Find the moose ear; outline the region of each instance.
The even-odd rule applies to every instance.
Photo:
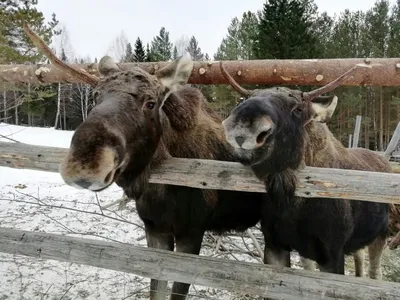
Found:
[[[182,87],[187,83],[193,69],[193,61],[190,59],[182,56],[163,68],[155,72],[155,75],[161,83],[161,84],[167,88],[169,92],[174,92],[178,90]]]
[[[332,116],[336,108],[338,99],[337,96],[333,95],[334,96],[320,96],[313,99],[311,103],[312,108],[314,112],[314,115],[313,120],[317,122],[324,123],[328,121]]]
[[[120,69],[114,61],[110,56],[105,56],[101,58],[98,64],[98,70],[101,77],[103,77],[114,74],[114,73],[122,71]]]

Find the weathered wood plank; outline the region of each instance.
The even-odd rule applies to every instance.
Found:
[[[354,277],[286,268],[281,268],[255,263],[240,262],[141,247],[120,243],[116,243],[51,234],[0,228],[0,252],[33,257],[40,259],[48,259],[87,265],[135,274],[141,276],[163,280],[175,281],[262,296],[266,296],[286,300],[312,299],[381,300],[394,300],[400,298],[400,284]]]
[[[357,64],[369,64],[371,68],[356,72],[345,80],[342,85],[357,86],[361,85],[400,86],[400,72],[396,65],[400,62],[400,58],[373,58],[369,59],[355,58],[339,58],[335,59],[263,60],[225,61],[227,72],[240,84],[299,85],[324,85],[333,80]],[[34,84],[43,83],[76,83],[81,81],[61,71],[51,64],[44,64],[40,65],[0,65],[0,83],[30,83]],[[210,61],[202,62],[196,61],[189,80],[189,84],[228,84],[227,80],[222,74],[219,67],[219,61]],[[119,63],[120,69],[127,70],[137,66],[152,74],[158,69],[164,67],[168,62],[145,62],[143,63]],[[97,64],[71,64],[71,66],[82,69],[90,74],[98,76]]]
[[[400,121],[397,125],[392,137],[388,145],[386,151],[385,149],[384,155],[388,160],[390,156],[393,155],[399,143],[400,139]]]
[[[300,180],[296,193],[299,196],[310,198],[336,198],[400,204],[400,174],[385,173],[306,167],[299,175]],[[231,190],[257,192],[265,192],[264,186],[254,175],[250,168],[243,166],[239,163],[210,160],[171,158],[151,174],[150,182],[155,183],[188,186],[203,189]],[[46,147],[17,143],[0,142],[0,166],[27,169],[58,172],[60,162],[67,152],[67,148]]]

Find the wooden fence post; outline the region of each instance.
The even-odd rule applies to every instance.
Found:
[[[353,139],[352,148],[357,148],[358,146],[360,132],[361,126],[361,116],[359,115],[356,116],[356,121],[355,126]]]

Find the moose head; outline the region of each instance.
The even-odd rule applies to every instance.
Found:
[[[169,120],[166,115],[171,109],[168,102],[172,94],[177,91],[187,83],[193,68],[193,62],[189,59],[181,57],[157,71],[152,75],[138,67],[125,71],[121,70],[111,57],[105,56],[99,61],[98,68],[100,78],[89,74],[82,70],[69,66],[57,58],[43,41],[25,24],[24,29],[37,48],[41,49],[53,64],[67,73],[80,79],[93,87],[93,94],[96,104],[89,114],[87,118],[76,130],[72,138],[69,151],[60,167],[60,173],[64,181],[69,185],[94,191],[100,191],[108,187],[113,183],[126,171],[131,179],[141,174],[151,161],[159,145],[164,127]]]
[[[330,119],[336,108],[338,99],[335,95],[323,96],[327,92],[334,90],[348,76],[356,69],[362,65],[355,66],[330,83],[315,90],[308,92],[281,87],[277,87],[250,91],[243,88],[227,73],[221,61],[220,68],[222,73],[236,91],[248,99],[237,106],[223,122],[226,138],[233,147],[238,158],[243,164],[253,166],[261,163],[266,164],[271,172],[279,172],[287,168],[294,169],[299,168],[304,152],[304,142],[306,137],[304,133],[307,124],[313,121],[323,123]]]

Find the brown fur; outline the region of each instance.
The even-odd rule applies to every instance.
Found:
[[[305,161],[306,165],[316,167],[331,168],[346,169],[381,172],[392,172],[392,168],[389,162],[383,157],[368,149],[360,148],[345,148],[342,143],[335,138],[328,128],[326,124],[311,122],[305,126],[308,134],[306,145]]]
[[[349,169],[382,172],[391,172],[391,167],[388,161],[367,149],[347,149],[333,136],[326,125],[320,122],[326,122],[334,111],[337,101],[336,97],[319,97],[310,102],[302,102],[302,92],[285,88],[272,88],[253,92],[251,97],[234,109],[232,113],[224,122],[227,139],[235,149],[235,153],[243,164],[251,166],[256,175],[266,183],[267,192],[261,223],[266,241],[265,262],[289,266],[288,257],[290,250],[295,249],[303,256],[318,261],[321,270],[344,274],[344,254],[352,254],[356,257],[356,274],[362,276],[362,256],[359,250],[368,245],[370,257],[370,278],[381,278],[380,261],[387,234],[388,208],[387,204],[360,201],[333,199],[317,199],[307,200],[295,196],[297,177],[296,172],[306,165],[316,167]],[[269,117],[274,125],[268,127],[264,117]],[[261,145],[255,144],[256,138],[262,141]],[[242,144],[249,147],[241,147]]]
[[[148,246],[172,251],[176,242],[176,251],[199,254],[204,232],[210,230],[220,233],[232,230],[243,231],[255,225],[260,219],[260,213],[262,194],[241,192],[197,189],[181,186],[149,183],[149,177],[153,169],[158,167],[166,160],[172,157],[234,161],[233,149],[225,139],[220,117],[210,108],[200,91],[189,86],[182,86],[190,74],[188,64],[181,60],[176,60],[155,75],[151,75],[137,68],[122,73],[110,59],[99,62],[99,72],[105,76],[93,90],[97,104],[88,117],[77,129],[72,140],[70,151],[59,171],[67,184],[95,190],[100,190],[108,187],[108,181],[117,183],[128,197],[135,200],[138,213],[145,225]],[[156,300],[165,299],[166,281],[151,280],[150,298]],[[174,282],[172,300],[185,299],[190,285]],[[105,152],[105,148],[113,150]]]

